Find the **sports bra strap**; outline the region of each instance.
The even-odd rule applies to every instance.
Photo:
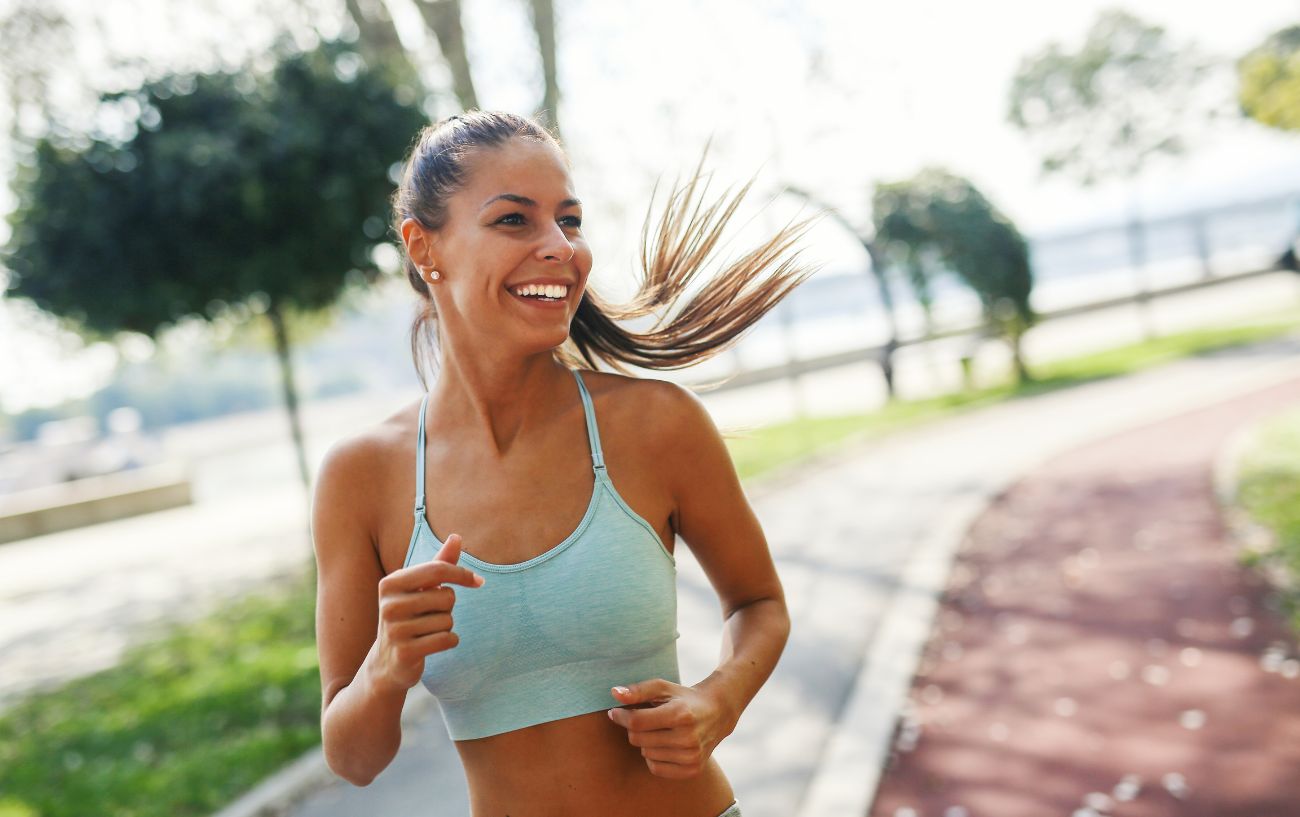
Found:
[[[417,498],[414,512],[417,518],[423,516],[425,507],[425,416],[429,394],[426,392],[421,404],[417,442],[417,457],[416,484]]]
[[[592,401],[579,370],[573,369],[573,374],[577,380],[584,409],[591,453],[593,461],[593,468],[598,478],[605,469],[598,430]]]
[[[584,411],[594,470],[598,478],[605,470],[603,455],[592,400],[579,371],[574,368],[573,373],[578,384]],[[423,516],[425,509],[425,417],[430,393],[426,393],[421,403],[417,440],[416,484],[417,497],[414,512],[417,518]]]

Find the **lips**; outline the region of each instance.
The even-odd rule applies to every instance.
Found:
[[[566,305],[568,301],[568,295],[553,300],[535,297],[529,297],[518,294],[514,291],[510,291],[512,299],[523,303],[526,305],[541,309],[563,309]]]

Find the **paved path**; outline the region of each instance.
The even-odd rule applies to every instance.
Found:
[[[1300,379],[1300,337],[1191,359],[1145,373],[1006,404],[859,446],[749,491],[773,551],[790,604],[794,631],[781,662],[733,734],[714,754],[731,779],[748,817],[786,817],[800,812],[822,766],[827,748],[843,725],[844,708],[918,545],[953,517],[982,507],[1015,478],[1050,456],[1090,440],[1277,383]],[[372,812],[399,817],[462,817],[469,812],[459,760],[434,709],[417,707],[423,692],[418,686],[408,705],[415,707],[399,757],[368,788],[337,781],[319,790],[292,813],[297,817],[340,817]],[[722,629],[717,601],[688,548],[679,546],[679,645],[683,682],[692,683],[708,674],[715,665]],[[862,782],[849,779],[847,784],[869,794]]]
[[[1217,506],[1212,477],[1214,458],[1234,430],[1285,407],[1300,405],[1300,378],[1118,434],[1057,456],[1018,482],[976,521],[954,564],[871,815],[1028,816],[1049,814],[1130,817],[1281,817],[1300,811],[1300,664],[1295,637],[1267,601],[1266,588],[1257,575],[1238,567]]]

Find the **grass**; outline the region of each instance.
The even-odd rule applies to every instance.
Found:
[[[133,646],[116,667],[27,698],[0,715],[0,817],[187,817],[211,814],[319,742],[320,688],[314,633],[314,589],[305,578],[241,600],[198,622],[174,628],[164,637]],[[840,417],[806,419],[767,427],[728,443],[742,477],[748,479],[830,447],[992,403],[1128,373],[1188,355],[1274,337],[1300,327],[1300,312],[1293,311],[1247,326],[1200,330],[1039,367],[1036,382],[1023,385],[1006,384],[963,394],[893,404],[879,411]],[[1264,504],[1300,506],[1294,493]]]
[[[1010,382],[971,391],[912,401],[896,401],[876,411],[840,416],[807,418],[767,426],[727,441],[741,478],[748,479],[779,466],[844,443],[874,437],[904,427],[1018,397],[1040,394],[1098,380],[1121,376],[1186,357],[1274,338],[1300,328],[1300,310],[1290,309],[1245,325],[1203,328],[1101,352],[1061,360],[1034,367],[1034,382],[1019,384]]]
[[[172,628],[163,638],[131,647],[118,666],[25,699],[0,717],[0,817],[206,817],[306,750],[319,743],[320,688],[314,636],[314,588],[297,579],[234,602],[198,622]]]
[[[1270,531],[1272,542],[1265,549],[1251,549],[1244,552],[1243,562],[1259,568],[1272,579],[1277,590],[1283,613],[1291,624],[1293,631],[1300,635],[1300,410],[1291,410],[1271,419],[1261,427],[1250,448],[1243,455],[1238,476],[1238,502],[1251,517]]]

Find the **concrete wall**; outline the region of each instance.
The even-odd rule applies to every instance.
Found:
[[[181,464],[165,463],[16,492],[0,496],[0,543],[10,542],[44,534],[190,504],[192,500],[189,475]]]

